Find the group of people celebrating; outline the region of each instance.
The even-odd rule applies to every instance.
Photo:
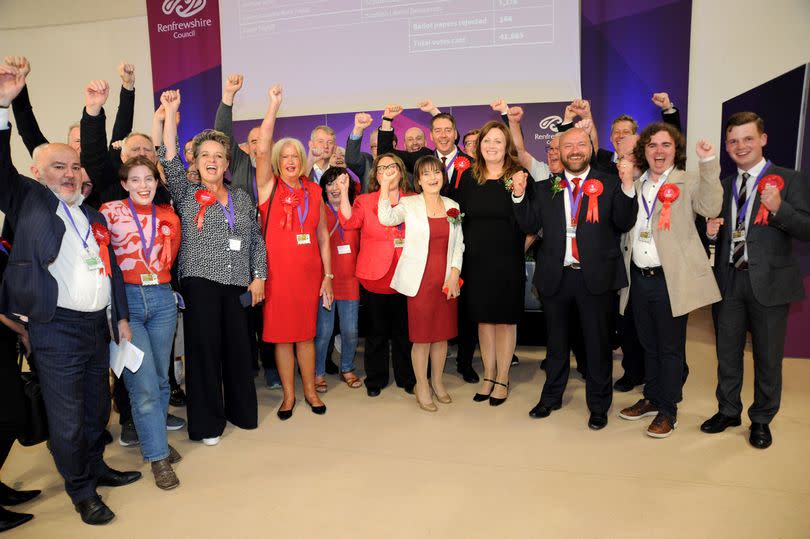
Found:
[[[6,214],[5,272],[0,293],[0,310],[12,348],[18,336],[39,376],[50,427],[49,446],[73,503],[86,524],[107,524],[115,515],[96,493],[97,486],[122,486],[141,478],[141,473],[114,471],[103,461],[104,433],[110,414],[108,342],[129,342],[144,353],[141,366],[120,373],[141,452],[162,490],[180,485],[174,466],[181,458],[166,436],[174,337],[180,308],[185,342],[188,437],[209,446],[219,443],[227,422],[247,430],[259,423],[254,371],[260,355],[269,384],[279,384],[284,394],[276,416],[288,421],[296,406],[296,363],[310,411],[325,415],[326,372],[331,366],[347,386],[375,398],[388,384],[392,365],[395,384],[414,397],[419,408],[431,413],[454,401],[443,382],[449,342],[455,343],[458,371],[468,383],[480,383],[472,400],[498,406],[508,399],[519,322],[524,312],[525,253],[532,248],[537,262],[533,280],[543,304],[548,336],[545,384],[530,417],[543,419],[562,406],[574,341],[581,336],[589,429],[605,428],[613,397],[612,342],[618,326],[626,373],[614,386],[622,392],[644,383],[643,399],[617,413],[624,420],[654,417],[646,432],[654,438],[668,437],[677,426],[678,406],[688,371],[685,355],[687,315],[697,308],[713,304],[718,363],[718,412],[700,427],[710,434],[741,424],[742,357],[747,330],[754,336],[755,398],[749,410],[752,446],[766,449],[772,442],[769,424],[779,408],[782,357],[789,303],[804,296],[792,239],[810,240],[810,194],[801,174],[772,164],[762,156],[767,139],[762,118],[751,112],[736,113],[726,121],[724,146],[739,170],[722,181],[715,147],[703,139],[696,144],[697,172],[686,171],[687,152],[676,109],[665,92],[652,96],[664,119],[639,130],[630,115],[615,119],[610,136],[615,151],[601,149],[588,101],[577,99],[566,108],[559,132],[549,143],[547,163],[537,160],[524,148],[521,110],[500,99],[490,104],[502,117],[460,137],[454,117],[424,100],[417,106],[430,115],[431,151],[420,128],[409,129],[400,150],[391,124],[404,107],[387,105],[368,154],[359,150],[372,116],[359,112],[344,148],[337,148],[333,128],[317,125],[306,147],[298,139],[273,137],[284,94],[280,85],[269,88],[267,114],[242,145],[232,137],[232,105],[245,80],[240,74],[227,77],[214,125],[180,146],[177,130],[182,100],[179,90],[163,91],[150,134],[132,131],[134,67],[122,65],[122,97],[109,149],[105,129],[109,83],[99,80],[88,83],[81,122],[69,130],[68,144],[42,142],[32,152],[31,179],[19,173],[10,159],[10,106],[16,118],[33,112],[19,101],[31,65],[22,57],[6,57],[0,68],[0,209]],[[20,426],[20,389],[9,381],[0,454],[4,460]],[[364,334],[364,381],[355,370],[360,304],[368,321]],[[0,506],[36,496],[1,485]],[[20,525],[31,516],[1,509],[0,529]],[[475,347],[481,348],[482,378],[471,368]],[[1,368],[16,374],[15,354],[9,351]],[[716,244],[713,268],[704,247]],[[339,341],[339,366],[330,358]]]

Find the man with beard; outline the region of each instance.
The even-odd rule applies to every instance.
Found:
[[[530,417],[543,418],[561,407],[569,372],[569,336],[568,313],[573,304],[578,307],[586,345],[587,362],[586,383],[586,400],[590,413],[588,427],[597,431],[607,425],[607,416],[612,400],[612,362],[609,329],[615,292],[628,284],[620,255],[617,234],[631,229],[635,223],[638,206],[632,179],[620,182],[616,176],[591,168],[591,140],[583,129],[575,128],[564,133],[560,140],[561,161],[564,167],[563,179],[537,183],[534,198],[525,197],[526,180],[515,181],[513,185],[514,214],[521,228],[526,234],[535,234],[542,228],[544,237],[534,281],[544,303],[548,336],[546,380],[539,402],[530,412]]]

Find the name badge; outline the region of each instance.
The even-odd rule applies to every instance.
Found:
[[[159,283],[157,274],[141,274],[140,276],[143,287],[144,286],[158,285]]]
[[[229,238],[229,249],[232,251],[241,251],[241,239],[239,238]]]
[[[566,237],[569,238],[576,238],[576,230],[577,230],[576,226],[570,226],[566,227]]]
[[[745,232],[742,230],[734,230],[732,233],[732,242],[741,242],[745,241]]]
[[[296,236],[297,244],[300,245],[307,245],[311,243],[310,239],[310,235],[305,233],[301,233],[303,234],[297,234]]]
[[[347,244],[345,245],[338,245],[337,247],[337,251],[339,255],[351,254],[351,245]]]
[[[86,266],[89,271],[93,271],[98,270],[104,268],[103,263],[99,256],[93,254],[87,253],[81,257]]]
[[[639,233],[639,241],[646,243],[650,243],[652,240],[652,235],[650,230],[648,229],[644,229],[646,230],[641,230]]]
[[[403,248],[405,243],[404,239],[402,238],[396,238],[392,241],[394,242],[394,247],[397,248]]]

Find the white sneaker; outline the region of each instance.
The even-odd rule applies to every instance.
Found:
[[[205,444],[203,445],[212,446],[216,445],[220,442],[221,436],[215,436],[217,437],[207,438],[203,438],[202,441]]]
[[[339,334],[335,336],[334,341],[334,347],[337,353],[339,354],[341,353],[341,349],[342,343],[340,334]]]

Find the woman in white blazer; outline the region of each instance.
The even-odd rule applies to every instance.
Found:
[[[439,159],[432,155],[419,158],[414,167],[414,187],[419,196],[405,197],[393,208],[388,197],[379,197],[378,217],[381,224],[391,226],[405,223],[406,230],[403,249],[390,286],[407,297],[410,340],[413,344],[411,357],[416,380],[415,395],[419,406],[426,411],[438,410],[432,398],[434,392],[439,403],[449,404],[452,400],[444,387],[442,379],[447,350],[447,340],[457,335],[458,327],[456,299],[460,292],[460,274],[464,249],[463,235],[458,203],[440,195],[441,188],[448,182],[446,171]],[[427,372],[429,357],[432,371],[432,387],[428,383]],[[388,176],[383,176],[381,183],[390,181]]]

